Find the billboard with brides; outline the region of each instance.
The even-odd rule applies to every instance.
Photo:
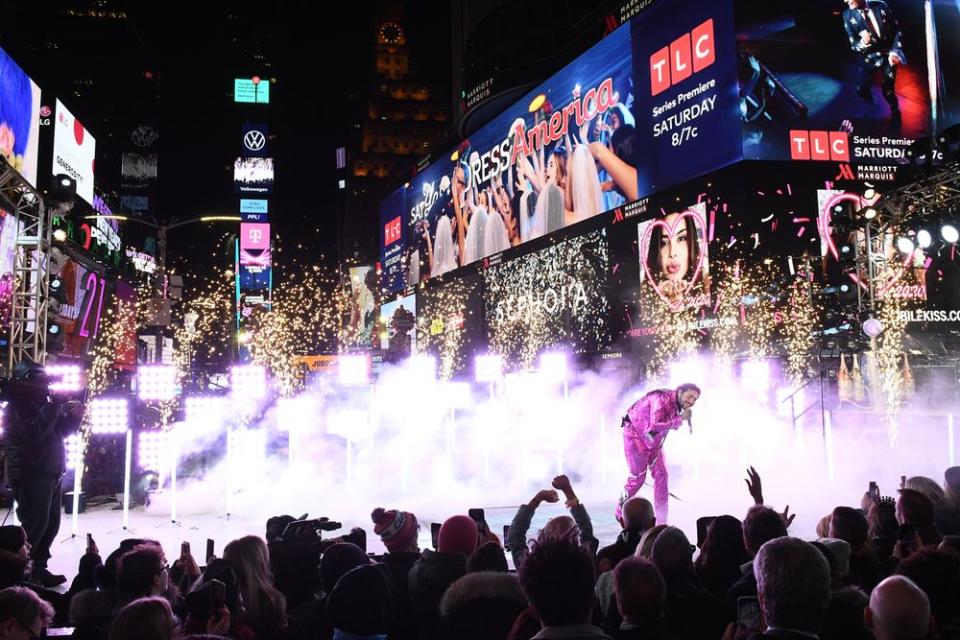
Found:
[[[637,188],[634,100],[630,48],[630,28],[624,26],[540,85],[462,143],[433,162],[390,199],[390,206],[382,209],[382,263],[391,270],[383,285],[395,292],[402,284],[396,274],[403,272],[408,286],[497,254],[636,200]],[[402,231],[387,226],[401,217]]]

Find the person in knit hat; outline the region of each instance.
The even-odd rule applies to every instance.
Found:
[[[459,515],[448,518],[443,524],[438,535],[437,551],[445,553],[458,552],[467,556],[471,555],[477,546],[479,532],[475,521],[468,516]]]
[[[444,522],[439,532],[436,551],[427,549],[409,572],[409,587],[412,606],[420,627],[421,637],[429,640],[438,637],[439,629],[439,604],[445,592],[450,585],[465,574],[468,556],[476,549],[478,538],[478,528],[473,519],[465,515],[457,515],[449,518]]]
[[[389,636],[393,638],[415,638],[420,631],[410,598],[409,577],[410,571],[421,556],[418,542],[419,524],[415,514],[406,511],[377,508],[371,514],[375,533],[380,536],[387,551],[383,558],[383,563],[389,567],[396,598],[397,613],[391,624]]]
[[[404,551],[418,551],[417,538],[419,526],[416,516],[412,513],[403,511],[393,510],[388,511],[382,508],[376,508],[370,516],[374,524],[374,531],[381,539],[389,554]]]

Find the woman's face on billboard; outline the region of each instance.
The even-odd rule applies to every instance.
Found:
[[[559,182],[558,177],[558,166],[557,161],[554,155],[551,155],[547,161],[546,172],[546,177],[548,182],[556,184]]]
[[[683,280],[689,269],[689,242],[687,226],[679,219],[680,213],[671,213],[664,218],[666,227],[661,235],[660,252],[660,263],[662,267],[662,275],[666,280],[675,281]]]

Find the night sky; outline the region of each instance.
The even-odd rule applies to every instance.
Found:
[[[274,77],[269,108],[265,109],[276,166],[276,185],[269,217],[285,248],[277,266],[292,259],[293,237],[306,245],[302,258],[317,260],[321,252],[331,257],[335,251],[335,208],[334,149],[346,140],[355,117],[347,111],[347,94],[364,95],[373,78],[373,46],[378,3],[238,2],[227,0],[184,2],[87,1],[45,2],[2,0],[0,6],[6,18],[0,22],[0,44],[49,95],[66,96],[66,104],[98,140],[98,185],[119,188],[118,162],[125,130],[139,122],[154,123],[160,134],[158,219],[237,213],[237,198],[232,189],[232,164],[239,151],[241,122],[247,119],[230,98],[233,77]],[[450,80],[450,9],[442,3],[405,2],[403,8],[413,66],[447,98]],[[191,269],[226,264],[225,233],[236,231],[233,222],[206,231],[200,224],[170,235],[170,259],[188,258]],[[67,9],[126,11],[127,21],[91,20],[63,15]],[[256,40],[271,68],[258,67],[244,45]],[[92,80],[74,96],[77,78]]]

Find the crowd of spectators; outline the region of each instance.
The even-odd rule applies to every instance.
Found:
[[[564,639],[732,640],[766,638],[801,640],[911,640],[960,638],[960,466],[945,472],[943,484],[924,477],[904,478],[896,497],[883,497],[874,484],[853,506],[835,506],[819,521],[816,540],[803,540],[789,533],[794,516],[765,503],[760,477],[751,467],[746,482],[753,503],[742,516],[722,515],[700,519],[695,544],[679,527],[657,522],[650,502],[637,496],[623,504],[622,531],[613,543],[600,549],[586,506],[580,502],[568,478],[560,476],[518,509],[503,543],[477,516],[454,515],[443,521],[431,550],[418,548],[419,519],[411,512],[378,508],[371,513],[372,530],[387,551],[382,555],[367,554],[362,529],[340,538],[322,539],[322,532],[340,524],[282,515],[268,520],[264,537],[249,535],[228,543],[221,557],[206,557],[201,567],[185,544],[171,566],[162,545],[150,539],[127,539],[103,560],[92,540],[66,593],[47,590],[31,581],[30,547],[21,527],[0,527],[0,640],[42,638],[51,627],[72,627],[72,637],[94,640],[170,640],[176,638],[232,638],[238,640],[497,640]],[[538,506],[563,500],[570,514],[553,518],[531,537],[530,526]],[[507,553],[517,570],[508,570]]]

